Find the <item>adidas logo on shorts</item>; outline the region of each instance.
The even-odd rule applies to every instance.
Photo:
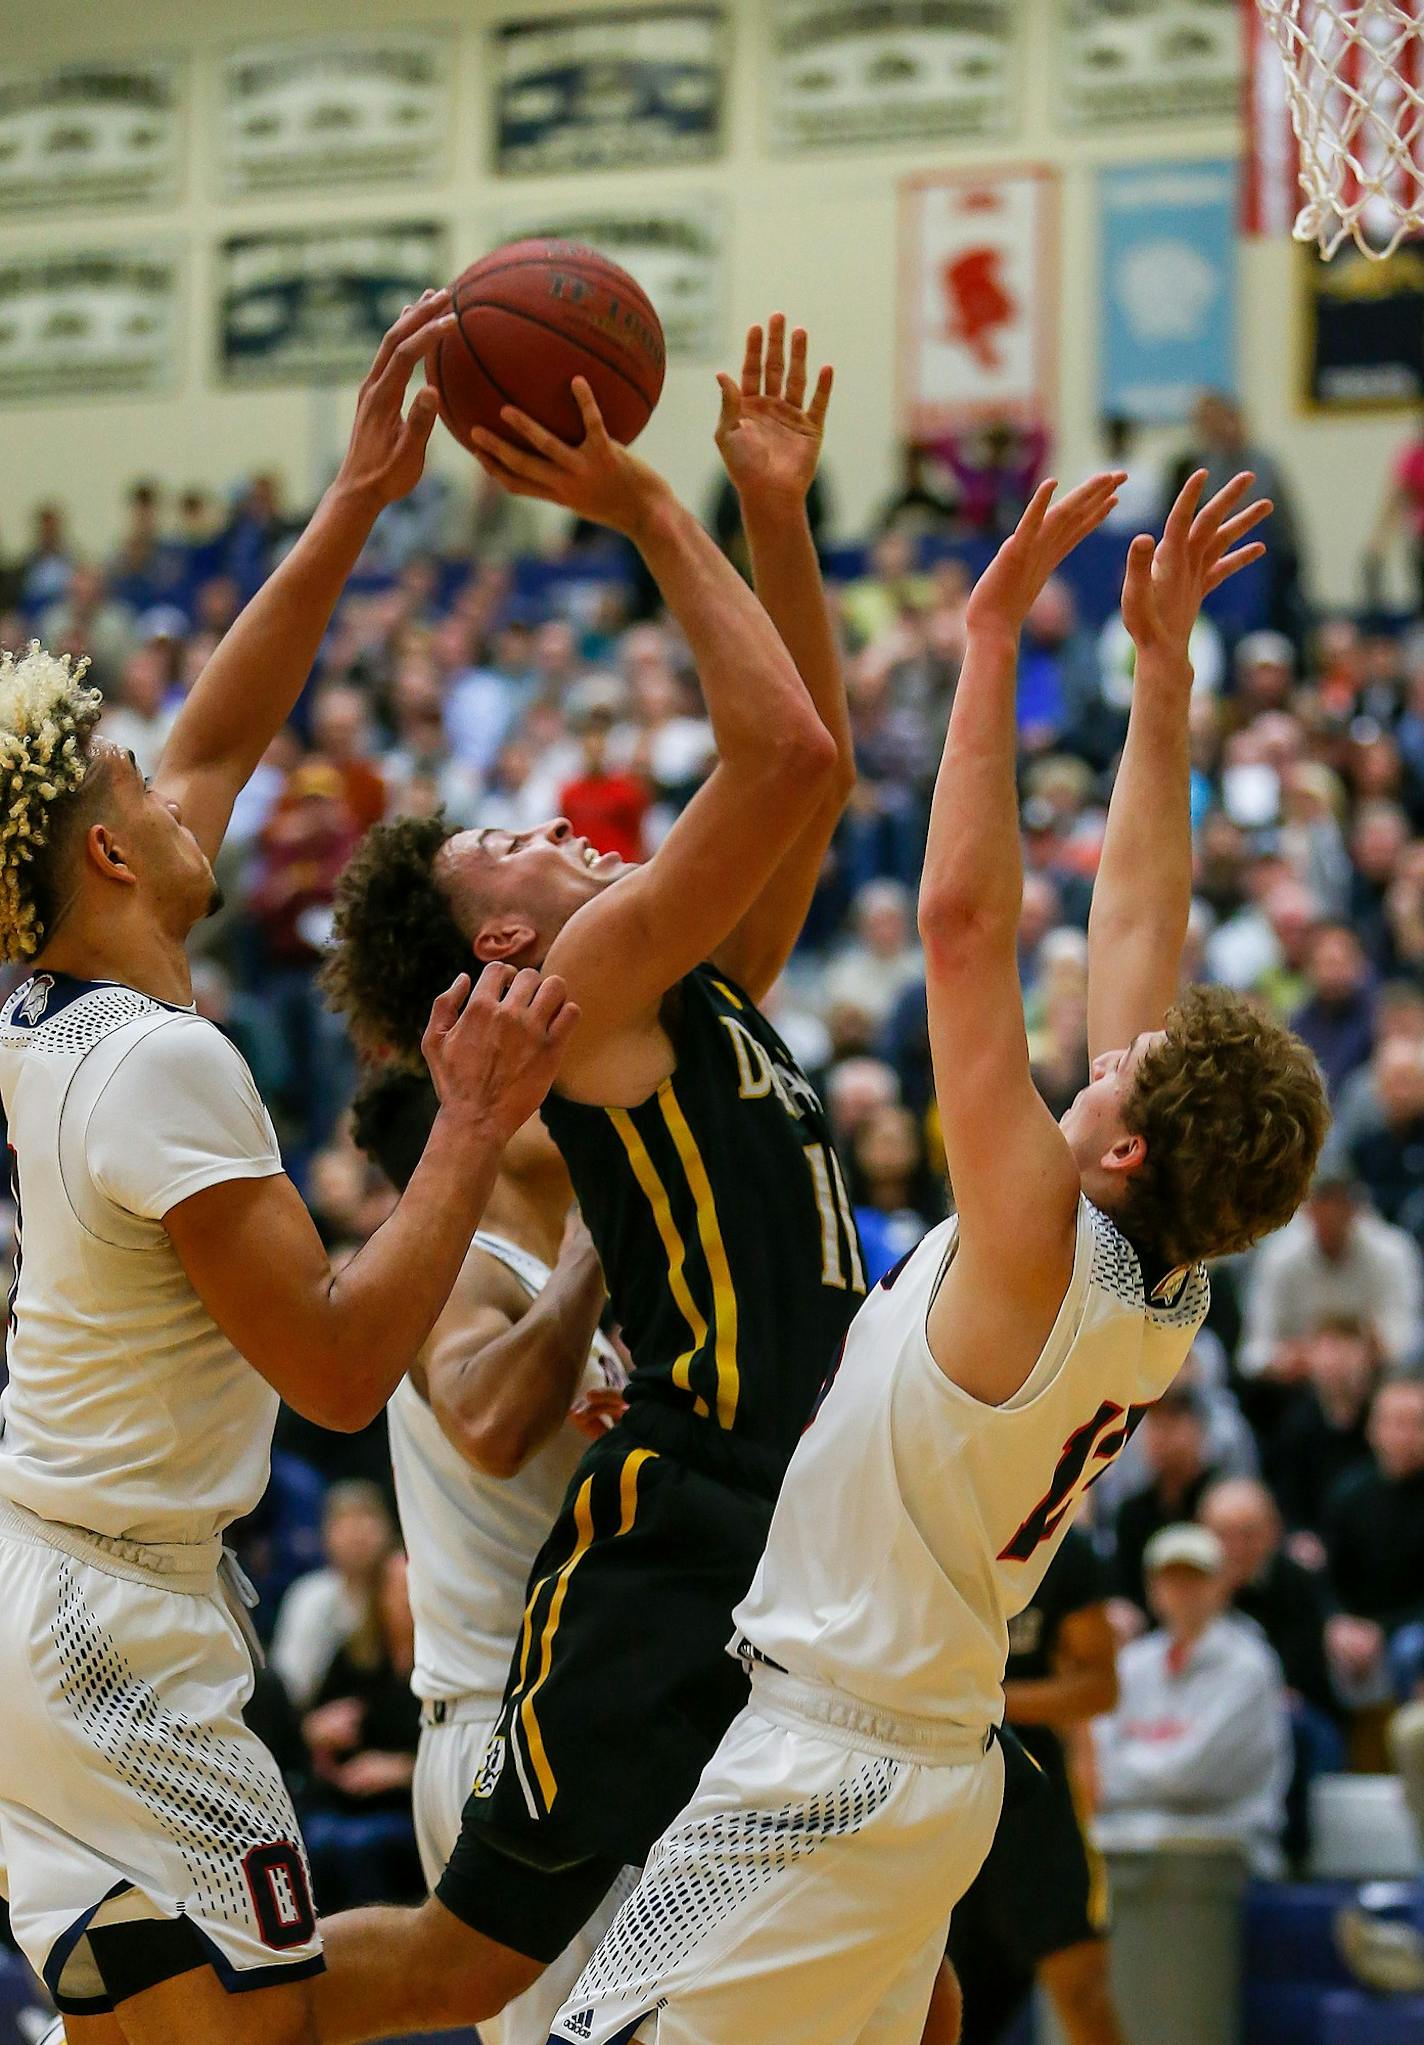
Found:
[[[592,2034],[594,2018],[594,2010],[590,2007],[574,2013],[562,2021],[566,2035],[578,2038],[588,2038]]]

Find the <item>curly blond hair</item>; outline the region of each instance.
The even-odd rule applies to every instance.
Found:
[[[1193,986],[1168,1014],[1163,1038],[1142,1055],[1122,1110],[1127,1128],[1145,1137],[1145,1160],[1131,1178],[1114,1217],[1133,1243],[1174,1265],[1242,1251],[1289,1220],[1307,1193],[1330,1119],[1322,1076],[1313,1054],[1299,1038],[1226,988]]]
[[[0,651],[0,961],[16,962],[34,955],[46,941],[52,906],[46,859],[91,768],[90,741],[103,705],[98,690],[82,686],[87,660],[72,666],[68,656],[54,657],[33,640],[22,655]]]

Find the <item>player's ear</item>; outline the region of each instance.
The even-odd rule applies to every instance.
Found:
[[[94,823],[89,827],[84,840],[84,860],[89,867],[95,870],[106,880],[130,886],[137,885],[137,876],[129,863],[127,855],[112,826],[104,823]]]
[[[524,964],[528,962],[528,955],[536,942],[537,932],[528,922],[509,918],[487,920],[476,935],[473,948],[476,956],[482,963]]]
[[[1119,1174],[1130,1173],[1139,1169],[1146,1157],[1146,1141],[1140,1133],[1128,1132],[1122,1135],[1101,1158],[1100,1165],[1103,1170]]]

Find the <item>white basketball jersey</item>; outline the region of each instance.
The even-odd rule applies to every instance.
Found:
[[[407,1549],[416,1649],[412,1688],[423,1701],[485,1695],[495,1709],[504,1691],[513,1644],[520,1630],[530,1568],[558,1513],[575,1466],[589,1442],[566,1424],[511,1479],[492,1478],[472,1467],[448,1440],[430,1406],[407,1378],[397,1389],[388,1406],[388,1429],[400,1518]],[[545,1263],[504,1238],[479,1232],[471,1245],[505,1265],[534,1299],[552,1275]],[[611,1345],[597,1333],[577,1394],[626,1382],[623,1367]]]
[[[17,989],[0,1010],[0,1089],[8,1122],[12,1181],[19,1218],[8,1344],[9,1383],[0,1401],[0,1494],[42,1517],[140,1543],[214,1544],[222,1528],[256,1504],[266,1485],[278,1397],[217,1328],[190,1284],[162,1223],[163,1213],[209,1185],[281,1172],[276,1136],[241,1056],[211,1023],[124,986],[40,973]]]
[[[956,1221],[943,1223],[872,1293],[852,1323],[836,1370],[789,1465],[757,1576],[733,1618],[743,1642],[797,1677],[829,1684],[885,1711],[980,1725],[1001,1720],[1008,1621],[1029,1603],[1088,1487],[1122,1449],[1142,1409],[1159,1398],[1178,1372],[1207,1309],[1210,1288],[1200,1265],[1182,1277],[1170,1306],[1148,1300],[1137,1255],[1110,1219],[1083,1199],[1079,1206],[1073,1274],[1045,1348],[1021,1390],[1002,1406],[987,1406],[951,1382],[936,1364],[927,1339],[926,1320],[955,1239]]]

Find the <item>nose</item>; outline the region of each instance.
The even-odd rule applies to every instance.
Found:
[[[557,844],[563,843],[573,835],[571,822],[565,817],[559,817],[549,821],[543,828],[542,834],[552,843]]]

